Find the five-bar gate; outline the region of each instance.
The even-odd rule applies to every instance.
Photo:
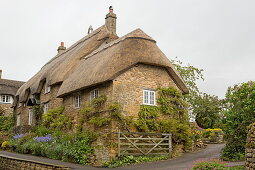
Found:
[[[172,141],[171,134],[157,133],[152,133],[132,132],[117,132],[118,136],[118,156],[125,155],[170,155],[171,157],[172,147]]]

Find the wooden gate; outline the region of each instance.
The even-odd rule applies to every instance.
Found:
[[[131,132],[118,132],[118,156],[125,155],[171,155],[172,149],[172,141],[171,134],[155,133],[151,133]]]

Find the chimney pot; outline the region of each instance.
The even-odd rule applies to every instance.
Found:
[[[111,5],[109,8],[109,12],[106,16],[105,20],[105,24],[108,30],[111,34],[116,35],[116,18],[117,20],[116,14],[113,13],[113,8]]]
[[[0,70],[0,79],[2,79],[2,70]]]
[[[61,52],[62,52],[66,50],[66,47],[64,46],[64,42],[61,42],[60,45],[57,50],[59,54]]]

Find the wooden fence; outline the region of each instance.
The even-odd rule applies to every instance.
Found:
[[[118,136],[118,156],[125,155],[171,155],[172,149],[172,141],[171,134],[153,133],[130,132],[117,132]]]

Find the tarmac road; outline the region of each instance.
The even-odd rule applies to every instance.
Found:
[[[145,163],[116,168],[113,169],[116,170],[189,170],[196,162],[205,160],[218,159],[220,154],[221,149],[224,147],[224,144],[209,144],[206,149],[203,149],[199,151],[191,153],[186,153],[182,156],[176,159],[160,161],[155,162]],[[47,158],[38,157],[30,155],[13,153],[4,151],[0,151],[0,154],[3,155],[14,157],[22,159],[30,160],[49,163],[51,164],[67,166],[73,169],[78,170],[110,170],[110,168],[97,168],[90,166],[85,166],[69,163],[64,162],[56,160],[47,159]],[[232,162],[227,164],[230,166],[241,165],[245,164],[243,162]]]

